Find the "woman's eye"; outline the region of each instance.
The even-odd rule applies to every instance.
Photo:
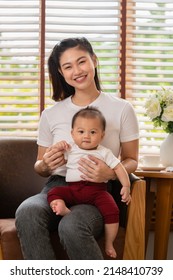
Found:
[[[86,61],[84,60],[82,60],[78,63],[82,64]]]
[[[68,70],[72,67],[68,66],[64,69],[67,70]]]

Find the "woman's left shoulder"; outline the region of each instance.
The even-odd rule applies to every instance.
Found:
[[[132,107],[131,106],[131,105],[129,101],[115,95],[116,94],[106,93],[102,92],[101,95],[102,93],[102,100],[104,100],[106,102],[110,102],[111,104],[115,104],[117,107],[117,105],[121,107],[128,106]]]

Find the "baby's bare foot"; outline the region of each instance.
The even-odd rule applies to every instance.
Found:
[[[60,210],[58,215],[64,216],[72,211],[70,209],[66,207],[67,208],[61,209],[61,212]],[[56,214],[57,214],[57,213],[56,212]]]
[[[65,202],[63,200],[59,199],[56,200],[52,201],[50,205],[53,211],[56,215],[59,215],[64,216],[70,212],[72,211],[67,207],[66,206]]]

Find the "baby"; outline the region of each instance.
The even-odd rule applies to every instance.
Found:
[[[113,155],[112,151],[106,148],[100,144],[105,134],[106,122],[104,117],[98,109],[90,106],[77,112],[72,119],[72,129],[71,133],[74,143],[70,144],[65,141],[58,142],[56,145],[62,150],[64,150],[64,155],[67,160],[66,168],[67,166],[66,181],[68,182],[68,186],[56,186],[48,192],[48,201],[53,211],[58,215],[64,216],[70,212],[69,206],[80,204],[92,204],[98,208],[103,217],[105,226],[105,252],[109,257],[116,258],[117,254],[113,244],[117,234],[119,225],[119,210],[112,196],[107,192],[107,182],[100,183],[96,183],[88,181],[83,181],[81,178],[81,171],[80,173],[78,163],[81,158],[88,157],[89,154],[104,161],[110,168],[114,170],[117,177],[122,185],[121,191],[122,201],[127,204],[131,201],[130,190],[130,183],[128,175],[120,160]]]

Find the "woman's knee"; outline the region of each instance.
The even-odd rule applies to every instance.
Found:
[[[102,232],[103,228],[103,220],[101,215],[97,208],[91,205],[78,205],[71,208],[72,211],[61,219],[58,230],[59,230],[59,235],[61,239],[63,239],[67,236],[73,239],[76,235],[76,233],[83,232],[84,235],[92,235],[97,236]]]
[[[39,220],[48,220],[49,215],[50,217],[51,210],[47,202],[45,194],[39,194],[29,198],[22,202],[16,211],[15,217],[16,219],[16,227],[20,226],[20,224],[26,225],[27,223],[30,227],[32,225],[30,224],[38,223]]]
[[[59,225],[59,235],[61,243],[64,247],[68,254],[69,258],[73,260],[78,259],[84,260],[85,259],[95,259],[99,260],[103,258],[102,254],[98,245],[95,238],[100,235],[103,231],[103,222],[102,217],[98,210],[94,206],[88,205],[79,205],[71,208],[72,211],[70,213],[63,217]]]

